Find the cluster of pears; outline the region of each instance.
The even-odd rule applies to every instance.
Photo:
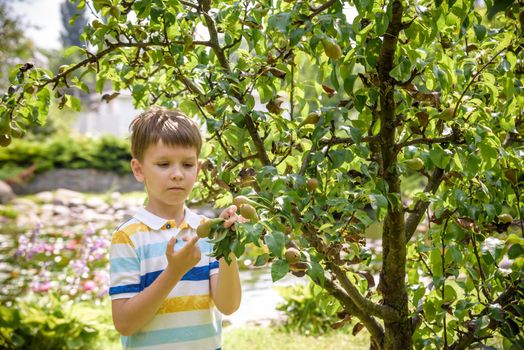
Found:
[[[234,198],[233,202],[237,207],[239,209],[240,215],[251,222],[257,222],[259,217],[255,208],[256,202],[253,201],[245,196],[238,196]],[[210,238],[212,231],[220,226],[224,222],[224,218],[214,218],[205,221],[198,226],[196,231],[198,236],[201,238]]]

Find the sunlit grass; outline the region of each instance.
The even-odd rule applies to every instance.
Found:
[[[345,349],[360,350],[369,349],[369,334],[363,329],[357,336],[353,336],[349,333],[339,332],[333,332],[326,335],[316,337],[295,333],[288,333],[277,328],[254,326],[245,326],[243,327],[226,327],[223,331],[223,350],[265,350],[269,349],[290,350],[304,350],[308,349],[323,350],[340,350]]]

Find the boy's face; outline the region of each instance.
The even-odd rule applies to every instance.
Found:
[[[197,180],[198,173],[200,169],[200,162],[198,158],[196,149],[193,147],[177,146],[167,146],[160,141],[157,143],[148,147],[144,153],[142,163],[136,159],[132,159],[131,164],[134,175],[138,182],[143,182],[146,186],[148,197],[148,208],[157,214],[172,213],[173,209],[183,207],[185,201],[191,192],[194,184]]]

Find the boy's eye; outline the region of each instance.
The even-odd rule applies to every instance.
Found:
[[[157,165],[161,167],[165,167],[169,165],[168,163],[158,163]]]
[[[187,163],[185,164],[184,165],[184,166],[189,168],[194,166],[194,164],[192,163]]]

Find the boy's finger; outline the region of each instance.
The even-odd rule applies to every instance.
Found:
[[[200,238],[198,235],[196,235],[190,239],[187,243],[186,246],[194,246],[196,243]]]
[[[224,219],[228,219],[232,216],[236,214],[237,209],[236,205],[231,205],[223,211],[220,215],[220,217]]]
[[[173,253],[175,244],[177,240],[176,237],[172,237],[168,242],[166,250],[166,253],[170,254]]]

